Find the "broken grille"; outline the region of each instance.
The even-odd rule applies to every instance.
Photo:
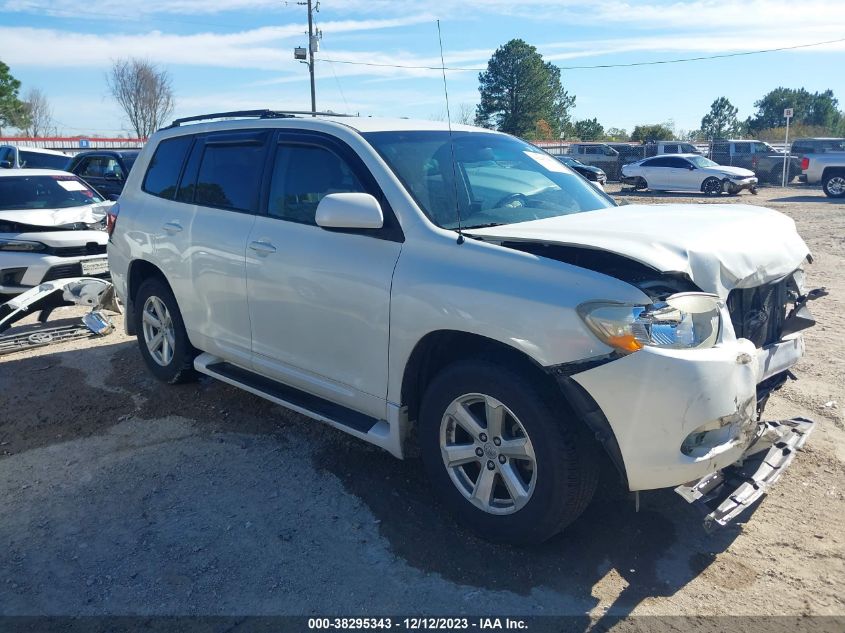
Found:
[[[784,321],[786,317],[789,294],[787,284],[789,276],[781,281],[753,288],[732,290],[728,296],[727,305],[737,338],[750,339],[758,349],[780,341]]]

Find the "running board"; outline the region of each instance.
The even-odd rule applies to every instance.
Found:
[[[401,423],[401,410],[389,404],[388,411],[392,418],[390,422],[372,417],[271,379],[207,353],[202,353],[194,360],[194,366],[197,371],[266,399],[301,414],[329,425],[385,449],[397,457],[402,458],[402,441],[406,424]]]

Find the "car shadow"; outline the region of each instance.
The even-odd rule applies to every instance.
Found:
[[[165,389],[143,369],[135,341],[118,340],[112,345],[65,351],[0,363],[0,382],[10,386],[5,402],[6,423],[0,425],[6,455],[82,437],[101,434],[130,415],[146,420],[175,413],[194,422],[201,432],[264,435],[284,447],[290,433],[305,435],[315,442],[311,458],[314,469],[335,476],[347,492],[369,507],[391,552],[414,568],[464,586],[486,591],[505,591],[531,598],[537,608],[555,614],[583,615],[598,608],[608,621],[629,614],[647,598],[672,595],[704,572],[742,531],[735,525],[708,535],[702,525],[702,514],[669,490],[642,494],[639,512],[608,467],[594,500],[583,515],[556,538],[535,547],[515,547],[488,542],[459,526],[438,502],[425,477],[418,456],[399,461],[383,451],[329,427],[321,426],[256,396],[210,379]]]
[[[803,195],[789,196],[777,198],[771,198],[769,202],[800,203],[828,203],[832,204],[837,203],[841,204],[843,199],[830,198],[819,191],[818,195]]]
[[[671,595],[702,573],[742,532],[736,524],[710,534],[704,530],[702,513],[687,504],[671,490],[642,493],[639,512],[635,507],[633,495],[623,492],[617,476],[606,467],[602,483],[587,511],[561,534],[538,546],[520,547],[491,543],[460,527],[435,499],[418,458],[399,461],[382,452],[365,447],[328,445],[315,457],[314,466],[336,474],[349,492],[364,501],[380,521],[380,530],[395,554],[422,571],[438,574],[457,583],[487,590],[504,590],[526,596],[544,588],[560,595],[560,605],[545,604],[545,609],[559,609],[561,605],[582,605],[583,614],[599,605],[595,587],[613,576],[623,588],[602,615],[612,619],[629,614],[643,599]]]

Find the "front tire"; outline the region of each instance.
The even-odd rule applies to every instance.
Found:
[[[722,181],[715,177],[708,177],[702,184],[702,191],[705,195],[712,196],[721,195],[723,185]]]
[[[458,520],[489,540],[519,544],[540,543],[559,532],[582,513],[592,498],[598,478],[598,457],[595,443],[561,400],[522,374],[490,361],[473,360],[459,362],[444,369],[428,386],[422,402],[419,424],[421,452],[425,468],[436,494]]]
[[[177,302],[169,286],[161,278],[153,277],[143,282],[135,300],[135,324],[140,351],[148,368],[159,380],[171,384],[188,382],[196,379],[197,375],[193,367],[193,362],[198,352],[190,343],[188,338]]]
[[[825,176],[822,183],[822,188],[826,196],[833,198],[840,198],[845,197],[845,172],[835,172]]]

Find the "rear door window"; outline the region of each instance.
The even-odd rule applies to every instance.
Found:
[[[265,132],[259,135],[233,135],[224,133],[211,135],[206,139],[204,151],[200,162],[194,195],[194,204],[252,213],[257,213],[260,196],[260,191],[266,155],[266,140],[269,134]]]
[[[142,188],[146,192],[156,196],[168,199],[174,198],[185,158],[193,140],[193,136],[182,136],[160,141],[149,164]]]

